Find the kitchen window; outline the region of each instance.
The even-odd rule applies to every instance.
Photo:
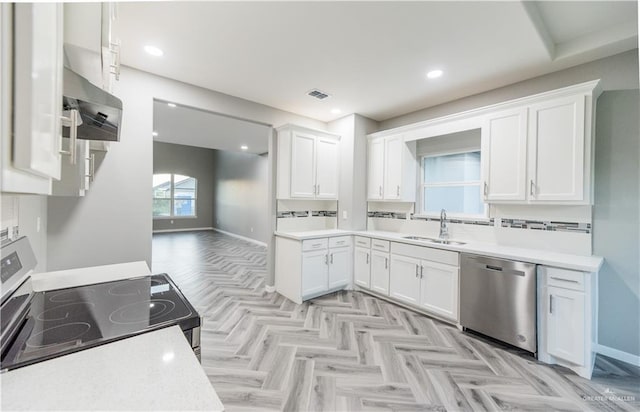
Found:
[[[153,218],[181,218],[196,217],[197,185],[197,179],[193,177],[177,174],[153,174]]]
[[[480,150],[463,152],[433,155],[426,155],[421,158],[421,215],[439,216],[441,210],[445,209],[448,215],[457,217],[486,218],[486,207],[481,195],[481,173]]]

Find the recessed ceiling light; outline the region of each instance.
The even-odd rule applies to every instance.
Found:
[[[172,103],[167,103],[168,106],[172,108],[175,108],[176,106],[176,104]]]
[[[441,70],[431,70],[433,71],[429,71],[426,76],[430,79],[434,79],[442,76],[443,75],[443,71]]]
[[[331,113],[334,114],[340,114],[341,112],[342,111],[338,108],[333,108],[335,109],[331,109]]]
[[[150,55],[158,57],[163,56],[163,51],[157,47],[149,45],[148,45],[144,47],[144,50]]]
[[[243,145],[239,148],[241,148],[241,150],[248,150],[248,146],[247,145]]]
[[[158,136],[158,132],[154,131],[152,132],[152,136],[157,137]]]

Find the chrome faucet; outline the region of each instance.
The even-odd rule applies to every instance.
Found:
[[[442,208],[440,216],[440,229],[439,238],[444,240],[448,240],[449,236],[447,223],[446,218],[446,210]]]

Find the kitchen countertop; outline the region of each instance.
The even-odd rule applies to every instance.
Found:
[[[173,326],[71,354],[0,374],[2,392],[1,409],[7,410],[197,410],[220,411],[224,408],[201,366],[179,327]]]
[[[295,240],[304,240],[309,239],[329,237],[333,237],[345,235],[351,235],[355,233],[354,231],[345,230],[337,229],[326,229],[324,230],[305,231],[297,232],[286,232],[276,231],[275,234],[277,236],[288,238]]]
[[[408,233],[403,233],[379,231],[351,231],[335,229],[323,230],[300,232],[275,232],[276,236],[284,237],[296,240],[303,240],[324,237],[331,237],[345,235],[354,235],[377,238],[392,241],[447,250],[521,261],[588,272],[597,272],[603,264],[604,258],[596,256],[585,256],[554,252],[536,249],[521,248],[474,241],[468,241],[463,245],[445,245],[416,240],[404,239],[403,236],[412,236]]]
[[[150,275],[151,271],[145,261],[136,261],[127,263],[106,265],[40,273],[32,274],[30,280],[32,289],[37,292],[42,291],[59,289],[112,281]]]

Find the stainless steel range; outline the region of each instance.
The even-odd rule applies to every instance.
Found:
[[[3,298],[0,316],[2,320],[1,353],[0,370],[9,370],[169,326],[179,325],[200,360],[200,318],[197,312],[166,274],[153,275],[70,288],[38,292],[31,292],[24,282],[32,266],[20,257],[26,254],[24,244],[29,245],[25,237],[16,241],[24,243],[2,247],[2,281],[4,294],[6,286],[17,284],[16,278],[23,280],[23,287],[19,287]]]

